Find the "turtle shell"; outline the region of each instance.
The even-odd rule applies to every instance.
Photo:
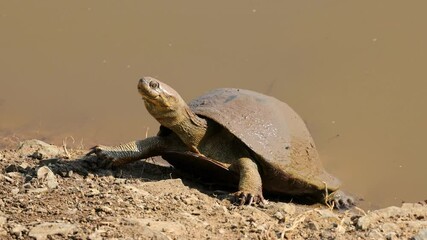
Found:
[[[339,186],[339,181],[325,171],[321,163],[313,140],[305,124],[299,115],[285,103],[273,97],[249,90],[229,88],[222,88],[213,90],[190,102],[189,106],[199,116],[211,119],[227,129],[249,147],[258,157],[258,163],[262,169],[263,187],[273,192],[282,192],[299,194],[316,190],[328,189],[334,192]]]

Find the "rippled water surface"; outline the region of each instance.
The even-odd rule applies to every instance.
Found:
[[[208,3],[199,1],[42,1],[27,2],[5,1],[0,4],[0,131],[3,147],[22,138],[35,137],[60,145],[66,137],[69,145],[88,147],[95,143],[114,144],[140,138],[157,133],[157,123],[148,115],[136,90],[137,79],[144,75],[154,76],[174,87],[185,98],[189,100],[212,88],[235,87],[250,89],[271,95],[288,103],[303,117],[312,133],[326,168],[343,181],[345,189],[365,199],[365,205],[371,208],[427,199],[427,164],[425,151],[427,112],[426,108],[427,96],[427,34],[425,30],[427,2],[422,1],[279,1],[274,3],[259,1],[217,1]]]

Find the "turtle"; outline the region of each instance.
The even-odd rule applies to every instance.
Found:
[[[254,91],[236,88],[221,88],[212,90],[187,103],[172,87],[152,77],[142,77],[138,82],[138,90],[148,111],[160,124],[160,129],[156,136],[114,146],[98,145],[90,149],[87,155],[95,154],[97,163],[103,167],[118,167],[128,163],[160,155],[175,168],[194,173],[208,179],[213,179],[221,185],[237,188],[234,194],[237,204],[267,204],[264,194],[290,196],[333,205],[337,208],[348,208],[354,205],[354,199],[339,189],[340,181],[324,170],[313,140],[304,121],[289,105],[275,98]]]

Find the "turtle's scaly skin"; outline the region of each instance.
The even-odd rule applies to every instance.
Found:
[[[274,98],[248,90],[236,89],[220,89],[214,90],[194,100],[187,105],[177,92],[167,85],[153,78],[145,77],[138,82],[138,89],[150,114],[162,125],[157,136],[113,147],[95,146],[88,154],[95,153],[103,166],[117,166],[141,159],[160,155],[174,166],[185,170],[194,169],[201,175],[208,175],[225,185],[238,185],[238,190],[235,194],[240,203],[264,203],[263,191],[279,194],[305,196],[324,201],[326,192],[339,192],[333,200],[339,206],[346,207],[353,204],[352,200],[338,191],[339,181],[324,171],[320,161],[312,139],[303,121],[288,105]]]

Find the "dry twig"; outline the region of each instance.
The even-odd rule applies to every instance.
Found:
[[[285,226],[281,234],[281,239],[284,239],[285,235],[285,233],[293,230],[297,228],[299,224],[303,222],[304,221],[306,217],[305,214],[309,213],[307,212],[305,213],[303,213],[297,216],[295,221],[294,221],[290,227],[287,227]]]
[[[67,144],[68,136],[63,139],[63,144],[62,146],[66,155],[68,159],[71,159],[71,155],[69,153],[67,149]],[[75,139],[71,136],[70,137],[72,140],[73,145],[75,143]]]
[[[329,194],[328,189],[327,183],[323,181],[323,182],[325,186],[325,193],[324,202],[327,207],[331,210],[333,210],[335,206],[335,202],[333,200],[334,197],[332,192],[332,194]]]

